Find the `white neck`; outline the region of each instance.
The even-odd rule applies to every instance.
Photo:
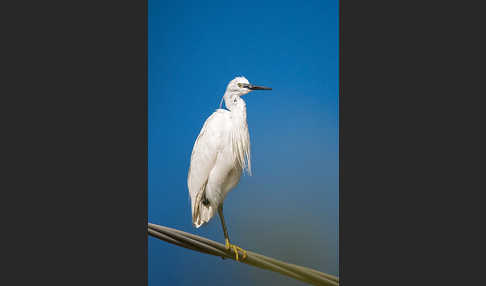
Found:
[[[241,115],[241,116],[245,121],[246,119],[246,104],[244,100],[242,99],[238,93],[229,91],[226,91],[224,96],[225,104],[228,110],[229,110],[236,115]]]
[[[240,97],[241,94],[236,92],[226,91],[224,96],[225,104],[228,109],[232,113],[231,119],[233,123],[233,128],[231,136],[232,148],[234,154],[237,159],[238,164],[242,169],[246,169],[247,173],[251,175],[250,142],[249,134],[246,119],[247,114],[246,111],[246,104],[244,100]]]

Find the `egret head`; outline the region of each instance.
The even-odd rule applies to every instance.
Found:
[[[232,80],[229,83],[227,87],[227,91],[239,96],[243,96],[251,91],[245,86],[249,85],[249,81],[244,77],[242,76],[240,77],[236,77]]]
[[[235,78],[231,81],[230,82],[227,87],[227,92],[240,96],[242,96],[248,93],[253,90],[271,90],[271,88],[261,86],[257,86],[250,84],[248,80],[245,77],[241,76],[242,77],[237,77]]]
[[[231,80],[227,87],[226,91],[223,97],[225,101],[226,107],[231,110],[239,103],[244,107],[245,105],[244,101],[239,97],[248,93],[253,90],[271,90],[272,88],[260,86],[256,86],[249,83],[249,82],[245,77],[241,76],[242,77],[237,77]]]

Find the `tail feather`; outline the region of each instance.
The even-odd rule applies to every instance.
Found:
[[[194,224],[196,228],[198,228],[202,225],[208,222],[213,217],[214,213],[214,209],[211,205],[207,206],[201,204],[199,209],[199,213],[198,214],[193,221]]]
[[[202,225],[208,222],[213,217],[215,210],[213,206],[211,204],[205,205],[204,206],[202,198],[204,192],[199,192],[197,196],[196,195],[196,199],[191,201],[192,205],[192,213],[193,223],[196,228],[198,228]]]

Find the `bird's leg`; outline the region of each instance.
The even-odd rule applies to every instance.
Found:
[[[225,246],[228,251],[231,247],[235,253],[235,258],[238,262],[239,261],[239,257],[238,250],[240,250],[243,254],[242,260],[244,260],[247,256],[247,255],[246,251],[238,246],[235,245],[230,243],[228,233],[226,227],[223,213],[223,209],[222,204],[218,207],[218,212],[221,222],[222,225],[225,238]]]

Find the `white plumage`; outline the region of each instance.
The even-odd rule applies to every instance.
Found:
[[[212,218],[216,209],[224,200],[228,192],[238,184],[242,171],[246,164],[250,159],[250,149],[249,134],[246,122],[235,118],[232,112],[222,109],[218,109],[207,119],[195,143],[191,157],[191,165],[189,170],[188,181],[189,192],[191,197],[191,207],[194,225],[198,227],[207,222]],[[204,197],[208,200],[209,204],[204,204]]]
[[[218,109],[207,119],[195,142],[191,156],[191,161],[188,176],[188,187],[191,200],[191,207],[193,224],[197,228],[206,223],[214,216],[215,212],[219,211],[224,233],[228,246],[229,242],[222,212],[223,201],[230,190],[237,186],[244,168],[251,176],[250,140],[246,117],[246,102],[240,97],[253,90],[270,90],[271,88],[251,85],[245,77],[235,77],[228,85],[223,97],[228,110]]]

